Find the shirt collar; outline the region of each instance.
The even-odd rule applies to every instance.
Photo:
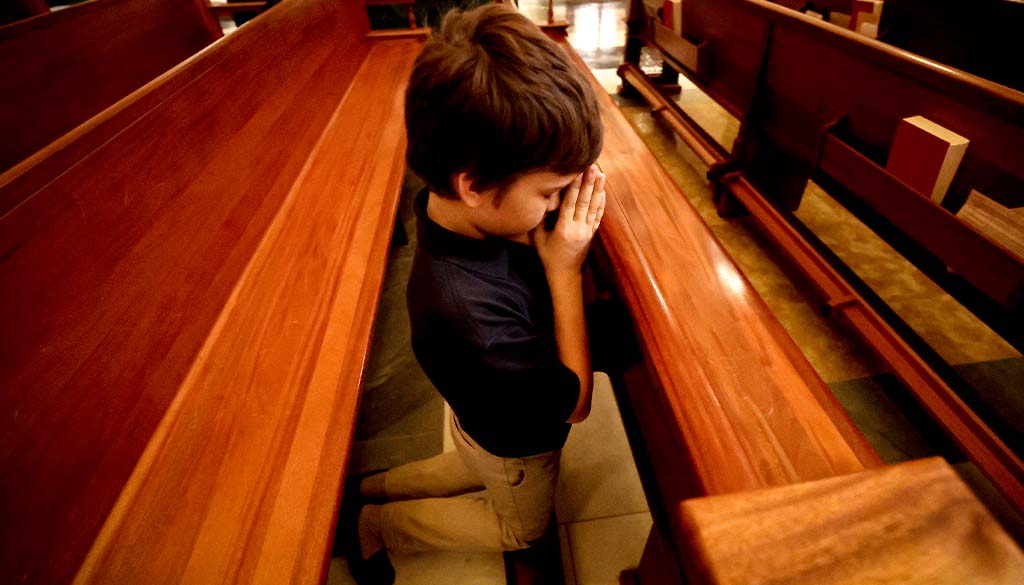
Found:
[[[490,236],[480,239],[470,237],[448,230],[431,219],[427,213],[427,203],[430,189],[425,188],[415,197],[414,208],[418,222],[417,245],[432,255],[446,259],[467,269],[503,277],[508,276],[509,256],[510,248],[514,246],[523,247],[526,246],[498,237]]]

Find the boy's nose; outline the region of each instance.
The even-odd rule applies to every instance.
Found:
[[[551,197],[548,201],[546,210],[549,212],[556,210],[560,204],[560,197],[556,195]]]

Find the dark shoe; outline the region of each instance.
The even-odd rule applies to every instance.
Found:
[[[333,552],[333,556],[347,556],[351,550],[359,551],[358,536],[358,518],[364,502],[358,490],[359,482],[349,478],[344,487],[337,520]]]
[[[366,560],[362,559],[357,547],[356,551],[348,557],[348,567],[357,585],[393,585],[396,574],[385,549],[379,551]]]

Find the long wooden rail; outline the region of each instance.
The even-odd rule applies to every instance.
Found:
[[[315,583],[325,575],[358,392],[404,168],[404,136],[401,113],[402,86],[421,43],[416,40],[370,41],[362,3],[291,0],[139,90],[53,149],[0,182],[0,200],[15,202],[0,217],[0,330],[0,400],[4,405],[0,459],[0,492],[7,510],[0,534],[0,581],[7,583]]]

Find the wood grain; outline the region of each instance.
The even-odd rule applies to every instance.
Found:
[[[800,351],[624,117],[591,76],[600,100],[605,128],[605,148],[598,162],[608,177],[608,206],[598,241],[615,268],[614,279],[631,312],[647,358],[647,369],[662,394],[633,397],[638,401],[652,401],[662,413],[660,420],[645,420],[641,423],[665,427],[673,443],[658,447],[665,460],[654,462],[670,468],[686,453],[705,494],[718,494],[822,478],[875,466],[881,462]]]
[[[216,40],[222,33],[203,4],[195,0],[95,0],[0,28],[0,93],[5,97],[0,103],[0,124],[4,138],[0,142],[0,170],[7,169]]]
[[[271,11],[177,71],[187,82],[167,81],[152,87],[160,99],[142,95],[134,103],[146,104],[136,120],[111,133],[103,125],[78,137],[89,145],[58,165],[40,161],[27,173],[39,187],[0,219],[0,330],[0,398],[5,406],[0,431],[0,495],[7,506],[0,534],[0,582],[65,583],[72,578],[186,376],[227,301],[368,51],[365,16],[359,4],[298,0]],[[15,181],[0,188],[19,188],[26,184]]]
[[[704,584],[885,584],[1018,584],[1024,581],[1024,555],[952,469],[940,458],[931,458],[818,481],[723,496],[695,499],[680,504],[687,531],[686,554],[701,571],[692,571],[690,582]]]
[[[405,82],[420,45],[412,40],[381,43],[373,48],[300,177],[265,235],[123,493],[75,583],[309,583],[318,580],[325,570],[334,524],[334,514],[355,419],[355,409],[404,168],[404,126],[401,115]]]

